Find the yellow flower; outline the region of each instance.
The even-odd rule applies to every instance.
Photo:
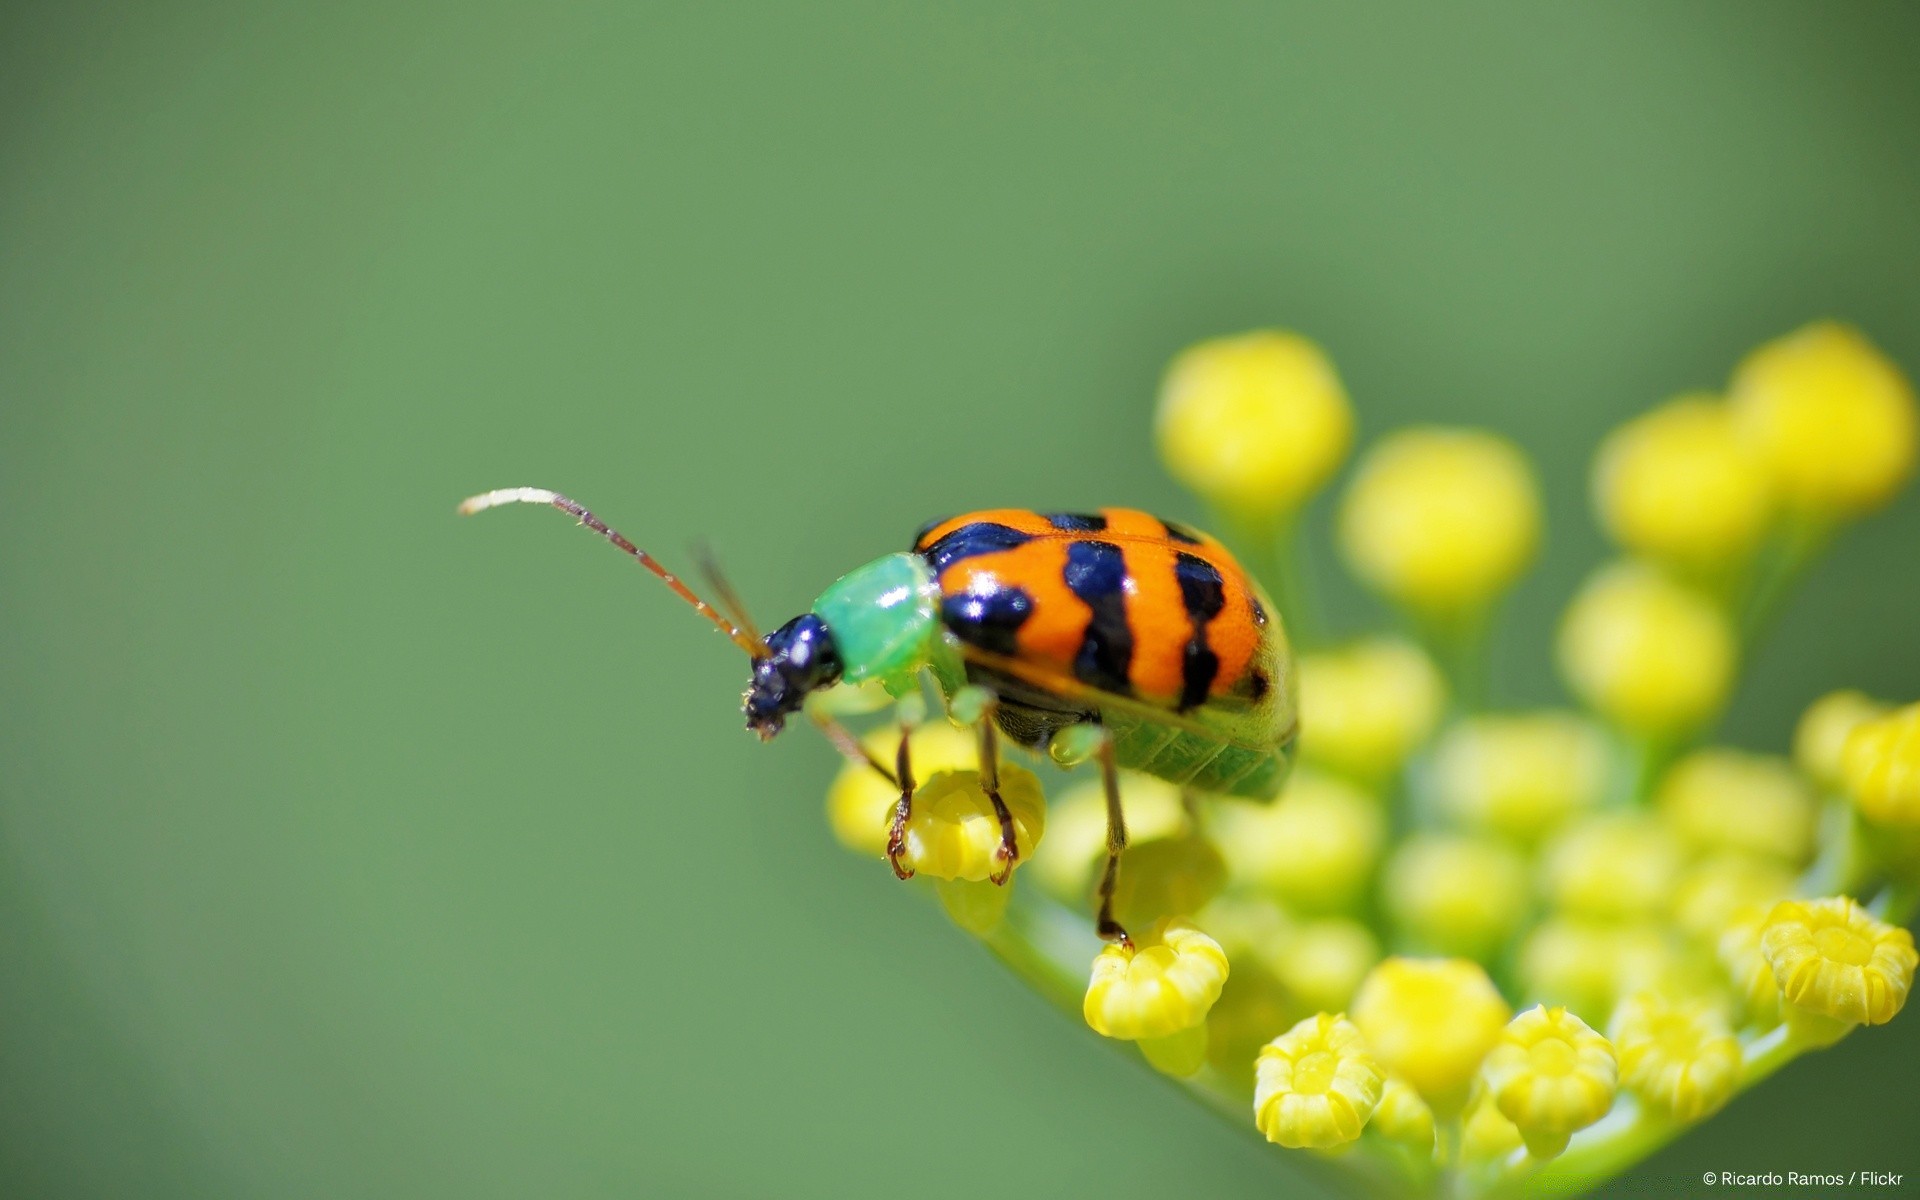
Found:
[[[1468,718],[1451,727],[1437,743],[1432,764],[1439,804],[1461,822],[1525,842],[1535,841],[1576,813],[1598,802],[1606,781],[1608,746],[1593,723],[1570,712],[1543,711]]]
[[[1088,778],[1069,787],[1048,803],[1047,838],[1036,850],[1025,871],[1051,895],[1067,904],[1083,904],[1091,894],[1097,869],[1105,862],[1105,791],[1098,778]],[[1144,774],[1122,771],[1120,777],[1122,799],[1131,845],[1140,847],[1157,840],[1187,836],[1190,824],[1177,786]]]
[[[1597,918],[1627,918],[1652,914],[1667,907],[1682,863],[1681,849],[1671,833],[1653,818],[1635,813],[1611,813],[1585,818],[1556,837],[1548,847],[1543,861],[1545,890],[1558,906],[1571,914]]]
[[[1338,522],[1339,543],[1356,574],[1373,587],[1408,608],[1432,618],[1449,618],[1476,611],[1509,586],[1534,557],[1541,534],[1540,504],[1533,472],[1521,452],[1504,438],[1474,430],[1418,428],[1392,433],[1369,450],[1343,499]]]
[[[1256,1123],[1268,1140],[1290,1148],[1327,1149],[1357,1140],[1381,1099],[1386,1076],[1353,1023],[1344,1017],[1323,1013],[1303,1020],[1262,1049],[1257,1062],[1254,1107]]]
[[[844,763],[826,794],[829,822],[837,839],[850,850],[876,857],[885,855],[891,817],[899,793],[895,786],[864,764]],[[923,782],[938,772],[975,766],[978,761],[977,741],[971,733],[940,719],[918,727],[909,740],[915,775]],[[893,766],[900,734],[898,725],[878,729],[861,739],[868,749],[889,766]]]
[[[1384,905],[1399,928],[1425,949],[1483,959],[1499,947],[1527,916],[1530,889],[1526,860],[1499,841],[1463,834],[1433,833],[1414,835],[1401,844],[1383,872]]]
[[[1847,1023],[1885,1024],[1904,1006],[1916,966],[1916,954],[1911,933],[1876,920],[1846,896],[1807,901],[1782,901],[1773,908],[1761,930],[1760,946],[1786,1001],[1796,1007]]]
[[[1445,687],[1439,672],[1425,652],[1404,639],[1373,638],[1354,642],[1345,648],[1304,655],[1300,662],[1301,710],[1311,715],[1302,724],[1299,749],[1303,759],[1374,784],[1395,774],[1408,756],[1431,736],[1445,706]]]
[[[1688,867],[1675,893],[1673,909],[1676,924],[1684,931],[1710,944],[1717,940],[1729,924],[1750,908],[1767,908],[1793,891],[1795,873],[1777,860],[1736,853],[1718,853]]]
[[[1416,1088],[1438,1113],[1458,1113],[1483,1058],[1499,1037],[1510,1011],[1484,970],[1474,962],[1458,959],[1416,959],[1395,957],[1378,964],[1362,984],[1353,1004],[1352,1018],[1381,1062]]]
[[[1259,958],[1296,1003],[1296,1010],[1341,1010],[1347,1006],[1370,969],[1381,959],[1379,943],[1367,926],[1353,919],[1333,917],[1297,922],[1259,952]]]
[[[1386,1079],[1381,1099],[1368,1126],[1381,1136],[1409,1147],[1423,1155],[1432,1153],[1435,1145],[1435,1123],[1432,1110],[1411,1085],[1397,1076],[1389,1075]]]
[[[1611,1020],[1610,1034],[1618,1055],[1621,1083],[1653,1111],[1682,1122],[1695,1121],[1720,1109],[1738,1086],[1742,1064],[1741,1047],[1717,1007],[1702,1001],[1678,1001],[1641,991],[1623,1002]]]
[[[1767,467],[1739,435],[1729,409],[1712,395],[1687,395],[1671,401],[1626,423],[1604,441],[1596,461],[1593,487],[1595,506],[1606,531],[1624,548],[1686,569],[1709,570],[1745,559],[1768,529],[1775,504]]]
[[[1163,1038],[1201,1023],[1219,997],[1228,974],[1228,960],[1218,943],[1186,921],[1170,920],[1157,923],[1143,934],[1137,934],[1133,946],[1109,945],[1096,957],[1082,1010],[1088,1025],[1104,1036],[1125,1040]]]
[[[1545,1003],[1567,1005],[1600,1021],[1610,1014],[1621,996],[1643,989],[1671,990],[1693,983],[1687,977],[1688,960],[1663,926],[1647,921],[1617,923],[1555,916],[1539,924],[1525,939],[1518,964],[1528,997]]]
[[[1843,783],[1843,754],[1851,734],[1860,726],[1885,714],[1890,707],[1855,690],[1840,690],[1823,695],[1805,710],[1796,728],[1793,744],[1793,758],[1796,765],[1823,790],[1832,791],[1840,789]]]
[[[1489,1092],[1501,1113],[1515,1123],[1533,1156],[1547,1159],[1565,1151],[1571,1134],[1599,1120],[1611,1108],[1618,1081],[1618,1068],[1612,1044],[1563,1007],[1536,1006],[1515,1017],[1487,1056],[1484,1067]]]
[[[1231,877],[1237,882],[1263,887],[1301,911],[1317,912],[1343,909],[1355,900],[1366,884],[1385,836],[1385,819],[1378,803],[1354,786],[1325,775],[1301,769],[1293,774],[1279,800],[1267,805],[1229,801],[1215,804],[1208,829],[1227,861]]]
[[[1246,519],[1283,518],[1293,513],[1326,482],[1345,457],[1351,444],[1353,420],[1347,396],[1330,361],[1311,340],[1286,331],[1259,331],[1198,343],[1173,359],[1162,385],[1154,430],[1162,458],[1174,478],[1222,510]]]
[[[1730,401],[1741,433],[1767,461],[1788,504],[1811,517],[1833,519],[1856,516],[1881,507],[1900,489],[1913,470],[1917,440],[1914,390],[1898,368],[1854,328],[1833,322],[1817,322],[1757,348],[1737,367],[1730,389]]]
[[[1815,797],[1787,760],[1717,747],[1697,750],[1675,764],[1658,786],[1655,801],[1664,819],[1682,840],[1700,851],[1727,850],[1770,856],[1797,866],[1811,855],[1815,822]]]
[[[1002,871],[1006,864],[997,857],[1002,834],[993,806],[981,787],[977,770],[938,771],[917,790],[906,830],[904,862],[918,874],[937,879],[983,881]],[[1046,803],[1038,780],[1028,769],[1004,763],[1000,771],[1000,795],[1013,816],[1017,844],[1022,862],[1043,835]]]
[[[1572,690],[1593,708],[1627,730],[1646,735],[1670,735],[1695,728],[1717,713],[1725,702],[1736,664],[1736,639],[1726,617],[1705,596],[1637,563],[1616,563],[1592,575],[1565,614],[1557,645],[1561,670]]]
[[[1912,704],[1862,724],[1848,736],[1842,755],[1842,773],[1848,793],[1863,816],[1882,824],[1908,826],[1920,825],[1920,704]]]
[[[1782,1017],[1782,997],[1770,964],[1762,950],[1761,938],[1769,908],[1743,911],[1730,923],[1717,944],[1718,957],[1739,1002],[1742,1021],[1761,1029],[1770,1029],[1780,1024]]]

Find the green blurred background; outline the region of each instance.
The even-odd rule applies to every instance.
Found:
[[[1545,652],[1554,612],[1601,547],[1583,503],[1586,456],[1608,426],[1676,390],[1718,384],[1744,348],[1819,314],[1853,318],[1911,369],[1920,367],[1920,8],[1743,4],[1368,8],[1203,4],[766,6],[11,3],[0,18],[0,697],[0,1194],[10,1197],[697,1196],[1250,1195],[1309,1189],[1277,1161],[1043,1006],[887,874],[835,847],[819,814],[833,755],[808,735],[758,748],[738,727],[739,658],[642,575],[550,513],[456,521],[453,502],[480,488],[531,482],[570,490],[671,559],[709,537],[767,622],[796,612],[839,570],[902,544],[922,518],[977,505],[1131,505],[1198,515],[1156,470],[1145,429],[1158,367],[1197,336],[1276,322],[1312,333],[1337,357],[1370,435],[1409,419],[1493,424],[1513,433],[1543,466],[1555,543],[1512,607],[1498,670],[1511,699],[1557,696]],[[1753,666],[1730,736],[1777,748],[1806,700],[1842,682],[1907,699],[1920,692],[1920,506],[1913,495],[1845,539]],[[1613,1190],[1685,1189],[1705,1169],[1920,1169],[1910,1112],[1920,1024],[1913,1015],[1797,1066]],[[1336,586],[1349,625],[1371,610]]]

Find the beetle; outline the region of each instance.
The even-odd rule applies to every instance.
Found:
[[[1097,758],[1106,795],[1107,854],[1097,891],[1097,933],[1106,940],[1131,944],[1111,911],[1126,834],[1117,775],[1121,767],[1154,775],[1196,793],[1271,801],[1287,777],[1297,730],[1296,672],[1283,625],[1268,596],[1219,541],[1179,523],[1121,507],[1077,514],[994,508],[935,521],[921,528],[909,550],[883,556],[839,578],[803,613],[761,638],[717,570],[708,573],[726,615],[576,501],[542,488],[507,488],[472,497],[459,506],[464,515],[512,503],[544,504],[566,512],[639,562],[729,637],[753,662],[742,705],[748,729],[766,741],[781,732],[789,715],[805,710],[843,753],[878,770],[900,793],[891,815],[887,856],[897,876],[912,876],[902,859],[915,786],[905,730],[891,770],[811,698],[832,687],[876,682],[895,698],[916,693],[929,675],[957,717],[977,730],[981,787],[993,804],[1002,831],[996,884],[1006,882],[1018,853],[1012,816],[998,793],[999,736],[1070,764]]]

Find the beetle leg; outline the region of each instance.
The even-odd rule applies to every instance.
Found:
[[[1125,929],[1112,917],[1113,898],[1117,885],[1121,856],[1127,846],[1128,838],[1121,802],[1118,770],[1111,736],[1103,738],[1097,751],[1106,803],[1106,861],[1097,889],[1098,909],[1096,930],[1100,938],[1127,947],[1133,946]]]
[[[896,769],[894,777],[901,793],[894,806],[890,823],[886,854],[890,867],[900,880],[913,878],[914,870],[901,862],[905,851],[906,828],[911,815],[912,801],[916,785],[911,766],[910,745],[911,728],[903,727],[896,756]]]
[[[994,884],[1005,886],[1019,857],[1016,832],[1012,815],[1000,794],[998,768],[998,732],[990,705],[976,724],[979,742],[979,771],[981,787],[993,805],[1001,836],[996,856],[1004,865],[989,878]]]

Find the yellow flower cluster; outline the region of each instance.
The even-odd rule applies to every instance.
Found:
[[[1114,912],[1132,940],[1098,947],[1083,913],[1107,872],[1107,798],[1097,779],[1074,780],[1046,803],[1037,775],[1008,762],[999,786],[1018,833],[1020,887],[995,887],[1001,837],[969,732],[936,720],[917,727],[910,744],[917,780],[902,863],[934,881],[950,915],[1105,1038],[1123,1042],[1286,1148],[1336,1153],[1371,1182],[1471,1196],[1552,1172],[1570,1191],[1722,1108],[1788,1058],[1900,1012],[1917,968],[1907,921],[1920,898],[1920,709],[1835,691],[1807,707],[1787,757],[1709,741],[1770,606],[1837,526],[1885,504],[1912,473],[1916,452],[1915,396],[1898,369],[1853,329],[1819,323],[1762,346],[1737,367],[1723,394],[1688,393],[1629,420],[1605,440],[1592,466],[1591,497],[1600,527],[1622,555],[1589,575],[1563,611],[1554,647],[1570,706],[1501,711],[1481,702],[1490,615],[1538,553],[1545,524],[1535,471],[1515,444],[1485,431],[1429,427],[1384,434],[1361,454],[1333,505],[1335,544],[1355,576],[1405,616],[1407,633],[1318,640],[1299,656],[1300,761],[1272,803],[1192,795],[1173,783],[1122,771],[1119,792],[1130,837],[1113,889]],[[1204,342],[1175,358],[1162,384],[1154,432],[1165,465],[1241,537],[1293,538],[1308,503],[1338,475],[1354,439],[1348,396],[1328,356],[1298,333],[1261,331]],[[830,789],[829,818],[840,841],[866,856],[883,856],[899,793],[869,768],[853,766]],[[891,762],[898,728],[872,734],[867,753]],[[1253,544],[1247,561],[1290,563],[1284,546]],[[1274,594],[1301,604],[1297,580],[1269,580]]]

